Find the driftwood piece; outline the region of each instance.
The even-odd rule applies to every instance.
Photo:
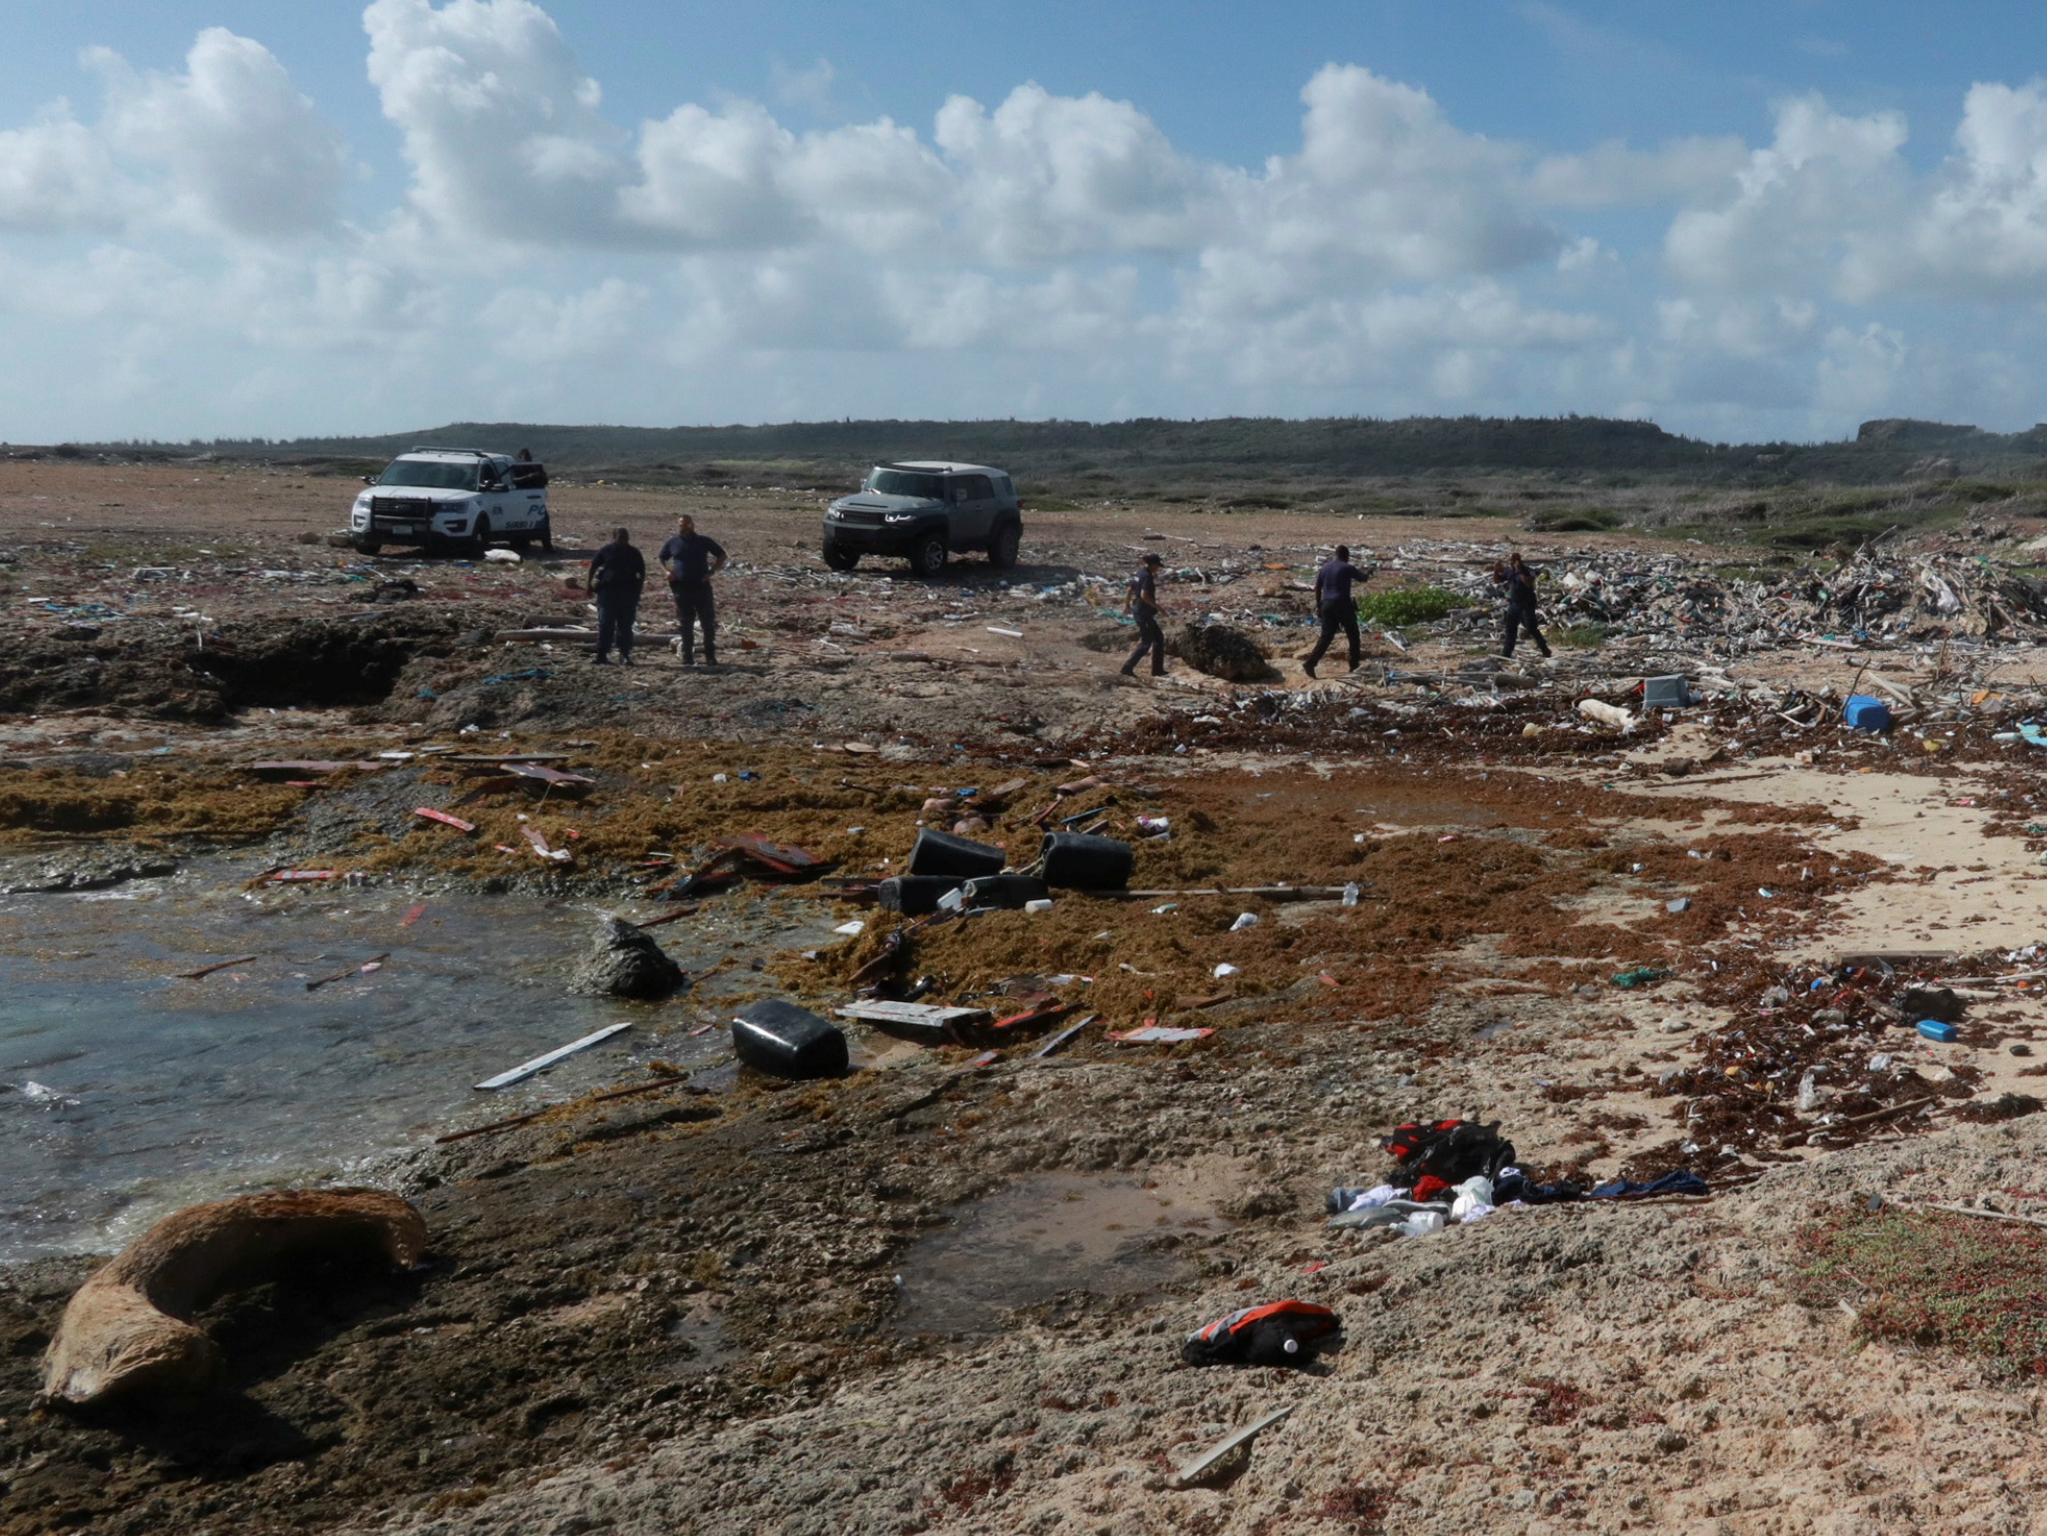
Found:
[[[417,1262],[427,1246],[426,1224],[410,1203],[381,1191],[357,1188],[270,1192],[191,1206],[161,1220],[85,1282],[69,1303],[44,1360],[43,1393],[53,1400],[82,1405],[138,1392],[187,1393],[209,1381],[219,1363],[217,1346],[188,1318],[220,1294],[274,1274],[285,1258],[318,1251],[361,1254],[404,1269]]]

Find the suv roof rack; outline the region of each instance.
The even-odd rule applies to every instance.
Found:
[[[488,459],[499,456],[488,451],[465,447],[456,447],[437,445],[416,445],[405,452],[412,453],[431,452],[453,454],[465,454],[480,458]]]

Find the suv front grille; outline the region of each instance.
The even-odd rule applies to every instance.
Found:
[[[372,519],[409,522],[423,522],[431,519],[435,509],[434,503],[428,499],[373,496],[371,503]]]
[[[842,509],[838,519],[843,523],[856,526],[871,527],[882,526],[884,519],[884,514],[878,511],[854,509]]]

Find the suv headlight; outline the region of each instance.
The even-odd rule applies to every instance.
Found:
[[[908,512],[887,512],[884,517],[885,522],[893,524],[907,522],[914,520],[916,514]]]

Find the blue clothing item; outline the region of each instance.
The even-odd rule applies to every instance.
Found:
[[[701,586],[709,580],[709,565],[713,558],[724,560],[727,554],[717,542],[704,535],[694,533],[687,535],[674,535],[665,542],[658,553],[658,559],[669,575],[671,586]]]
[[[1520,1169],[1504,1168],[1494,1181],[1494,1204],[1502,1205],[1517,1201],[1530,1205],[1568,1202],[1583,1198],[1583,1187],[1566,1180],[1547,1185],[1534,1185]]]
[[[1586,1194],[1588,1199],[1626,1199],[1662,1195],[1706,1195],[1710,1191],[1705,1181],[1689,1170],[1675,1170],[1645,1184],[1617,1179],[1598,1185]]]
[[[1332,558],[1319,568],[1315,581],[1315,595],[1319,610],[1332,602],[1350,603],[1352,599],[1352,585],[1354,581],[1362,582],[1370,578],[1368,573],[1349,561],[1342,561]]]

